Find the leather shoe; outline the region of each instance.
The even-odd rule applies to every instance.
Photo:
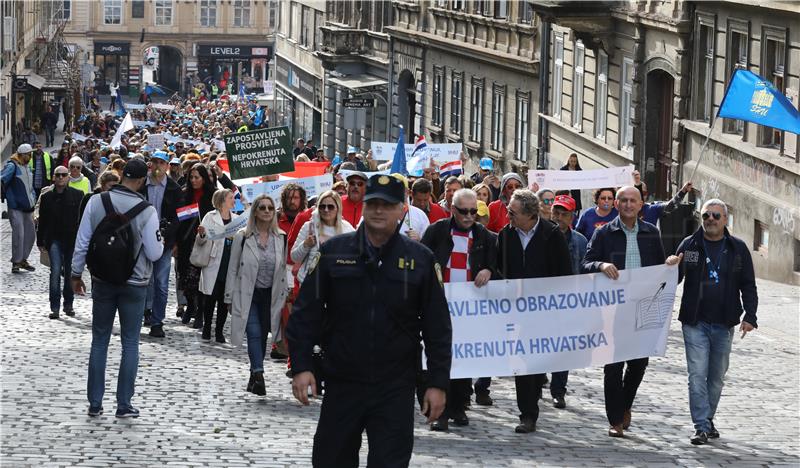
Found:
[[[165,336],[162,325],[155,325],[150,328],[149,336],[159,338],[164,338]]]
[[[452,418],[456,426],[467,426],[469,425],[469,421],[468,417],[464,411],[460,411],[460,412],[455,413]]]
[[[266,394],[265,383],[263,375],[263,372],[257,372],[253,374],[254,382],[252,390],[252,394],[253,393],[260,396],[265,396]]]
[[[477,405],[484,406],[491,406],[493,405],[493,401],[491,397],[490,397],[488,393],[476,393],[475,401]]]
[[[255,381],[255,376],[251,372],[250,376],[249,381],[247,385],[246,391],[252,393],[253,393],[253,389]]]
[[[565,399],[562,395],[558,397],[554,397],[553,400],[553,406],[558,409],[564,409],[566,408],[566,404]]]
[[[618,425],[611,426],[608,430],[608,434],[610,437],[619,438],[624,437],[624,433],[622,425],[618,424]]]
[[[446,417],[442,417],[430,424],[430,430],[433,431],[445,432],[449,429],[448,425],[448,421]]]
[[[524,434],[525,433],[530,433],[536,431],[536,423],[532,419],[524,418],[526,419],[521,419],[521,423],[515,427],[515,432]]]
[[[709,419],[710,430],[706,433],[709,439],[715,439],[720,437],[720,434],[713,424],[713,420]]]
[[[625,410],[623,417],[623,421],[622,425],[623,429],[627,430],[630,427],[632,414],[631,410]]]

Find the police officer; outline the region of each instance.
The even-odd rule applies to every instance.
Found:
[[[309,404],[308,390],[317,395],[317,377],[312,372],[312,351],[315,345],[321,346],[324,353],[320,366],[325,379],[325,394],[314,442],[312,461],[314,466],[357,467],[362,434],[365,428],[369,439],[368,466],[392,467],[409,465],[413,444],[415,379],[420,363],[420,335],[425,344],[429,387],[423,398],[422,411],[429,423],[437,420],[444,408],[451,363],[451,322],[441,282],[441,271],[431,251],[419,243],[399,234],[398,225],[403,216],[404,184],[394,177],[376,174],[367,181],[362,224],[356,232],[335,237],[320,246],[320,258],[303,283],[286,331],[292,362],[294,396],[305,405]]]

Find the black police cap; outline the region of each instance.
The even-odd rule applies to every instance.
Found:
[[[373,175],[367,182],[364,201],[375,199],[381,199],[387,202],[395,204],[404,203],[405,197],[405,187],[403,183],[395,177],[388,175]]]

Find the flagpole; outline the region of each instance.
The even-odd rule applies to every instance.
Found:
[[[704,142],[701,148],[701,151],[694,169],[690,177],[687,182],[693,182],[695,176],[700,163],[704,155],[712,132],[717,120],[718,120],[717,116],[715,115],[714,119],[711,124],[708,131]]]

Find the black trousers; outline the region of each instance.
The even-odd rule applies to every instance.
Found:
[[[472,390],[472,378],[466,378],[464,379],[451,379],[449,383],[449,388],[446,397],[446,406],[442,416],[450,418],[459,413],[464,411],[469,401]]]
[[[362,433],[366,430],[369,443],[367,467],[408,467],[413,447],[414,399],[414,387],[412,383],[371,384],[331,381],[326,381],[326,391],[314,440],[312,463],[314,467],[357,467],[359,463],[359,452],[362,440]]]
[[[217,336],[222,334],[228,313],[228,305],[224,303],[225,285],[225,281],[216,281],[211,295],[203,295],[203,330],[206,335],[210,334],[211,328],[211,324],[214,310],[216,305],[217,313],[217,317],[215,331]]]
[[[649,359],[643,358],[610,364],[604,366],[604,387],[605,405],[608,421],[611,426],[622,424],[625,411],[631,409],[639,386],[643,378]]]
[[[535,422],[538,418],[539,412],[538,401],[541,396],[545,378],[545,374],[534,374],[530,375],[516,376],[515,381],[516,395],[518,408],[520,412],[520,420],[527,419],[531,419]]]

